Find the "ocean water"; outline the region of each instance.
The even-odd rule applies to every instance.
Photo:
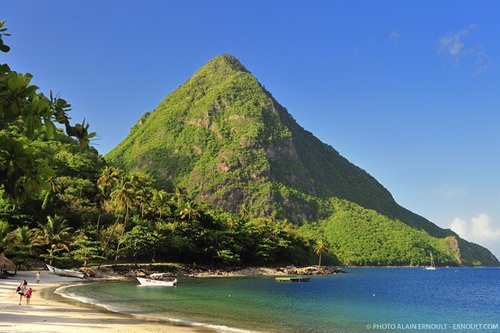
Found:
[[[183,323],[215,328],[219,331],[264,332],[308,332],[312,333],[386,331],[430,332],[441,331],[466,332],[470,331],[487,332],[500,332],[500,268],[439,268],[435,271],[427,271],[421,268],[356,268],[347,270],[348,274],[311,277],[311,282],[295,283],[276,283],[273,277],[252,277],[180,279],[177,287],[168,288],[139,286],[137,282],[116,282],[96,283],[69,287],[59,292],[64,296],[103,306],[113,311],[171,320]]]

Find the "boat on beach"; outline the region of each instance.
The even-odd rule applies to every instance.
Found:
[[[155,273],[148,276],[150,277],[145,278],[141,277],[137,277],[138,281],[139,281],[141,286],[159,286],[172,287],[177,285],[177,279],[171,280],[160,280],[164,277],[164,273]]]
[[[76,270],[62,269],[54,267],[48,264],[46,264],[47,267],[49,271],[50,272],[57,275],[71,277],[85,278],[86,276],[87,275],[83,272]]]

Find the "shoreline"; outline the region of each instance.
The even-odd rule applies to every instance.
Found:
[[[67,285],[83,283],[81,279],[68,277],[63,277],[51,274],[47,271],[41,271],[40,283],[35,282],[36,271],[20,271],[14,276],[0,280],[0,331],[5,332],[96,332],[142,332],[195,333],[212,333],[216,331],[208,328],[187,326],[167,321],[143,318],[133,315],[116,313],[99,306],[65,298],[53,292],[57,289]],[[25,279],[33,290],[30,305],[26,305],[25,300],[19,305],[19,297],[14,289]]]
[[[67,297],[56,291],[72,285],[118,281],[128,281],[146,273],[150,273],[150,265],[140,265],[131,270],[129,266],[126,273],[113,271],[105,268],[99,273],[100,277],[88,280],[72,277],[65,277],[52,274],[46,270],[40,270],[40,283],[36,283],[36,274],[39,270],[25,271],[19,271],[16,275],[0,280],[0,332],[52,332],[69,333],[82,331],[91,333],[114,332],[144,332],[189,333],[208,333],[221,332],[215,327],[205,326],[201,323],[195,323],[141,316],[142,315],[116,312],[103,305],[95,304],[76,298]],[[295,267],[292,271],[282,268],[276,268],[254,267],[242,269],[217,271],[201,269],[187,269],[184,267],[172,273],[184,277],[207,278],[257,276],[282,276],[291,273],[311,273],[310,269],[300,272]],[[19,305],[19,297],[15,290],[22,280],[26,280],[33,291],[30,305],[26,305],[26,299]],[[164,269],[166,264],[157,264],[153,269]],[[326,274],[333,274],[333,269]],[[335,274],[339,272],[346,273],[338,269]],[[233,331],[230,327],[226,327],[229,331]]]
[[[120,278],[131,279],[138,277],[145,277],[153,273],[161,273],[174,278],[183,277],[206,278],[225,277],[262,276],[309,275],[307,276],[318,275],[326,275],[347,273],[337,266],[313,266],[297,267],[293,266],[283,267],[275,267],[255,266],[240,268],[242,267],[236,267],[216,268],[200,266],[196,267],[192,267],[188,265],[172,263],[158,263],[150,264],[129,264],[107,265],[101,268],[101,271],[106,270],[108,276],[112,276]]]

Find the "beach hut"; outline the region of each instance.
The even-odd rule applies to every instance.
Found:
[[[4,270],[14,272],[16,271],[16,267],[14,263],[6,257],[4,253],[1,253],[0,256],[0,274],[4,272]]]

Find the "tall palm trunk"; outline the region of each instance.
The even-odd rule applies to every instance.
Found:
[[[118,253],[121,245],[121,239],[124,235],[126,227],[128,215],[129,213],[129,209],[127,205],[125,218],[124,222],[124,226],[122,232],[122,233],[118,242],[116,251],[115,255],[115,259],[114,264],[116,265],[118,257]]]
[[[109,246],[111,239],[118,224],[120,216],[120,214],[119,214],[111,232],[111,233],[108,238],[106,243],[105,247],[101,256],[104,257],[107,249]],[[103,259],[101,257],[98,267],[99,269],[102,263]]]
[[[97,222],[96,231],[99,231],[100,222],[101,216],[101,212],[99,212],[98,218]]]

